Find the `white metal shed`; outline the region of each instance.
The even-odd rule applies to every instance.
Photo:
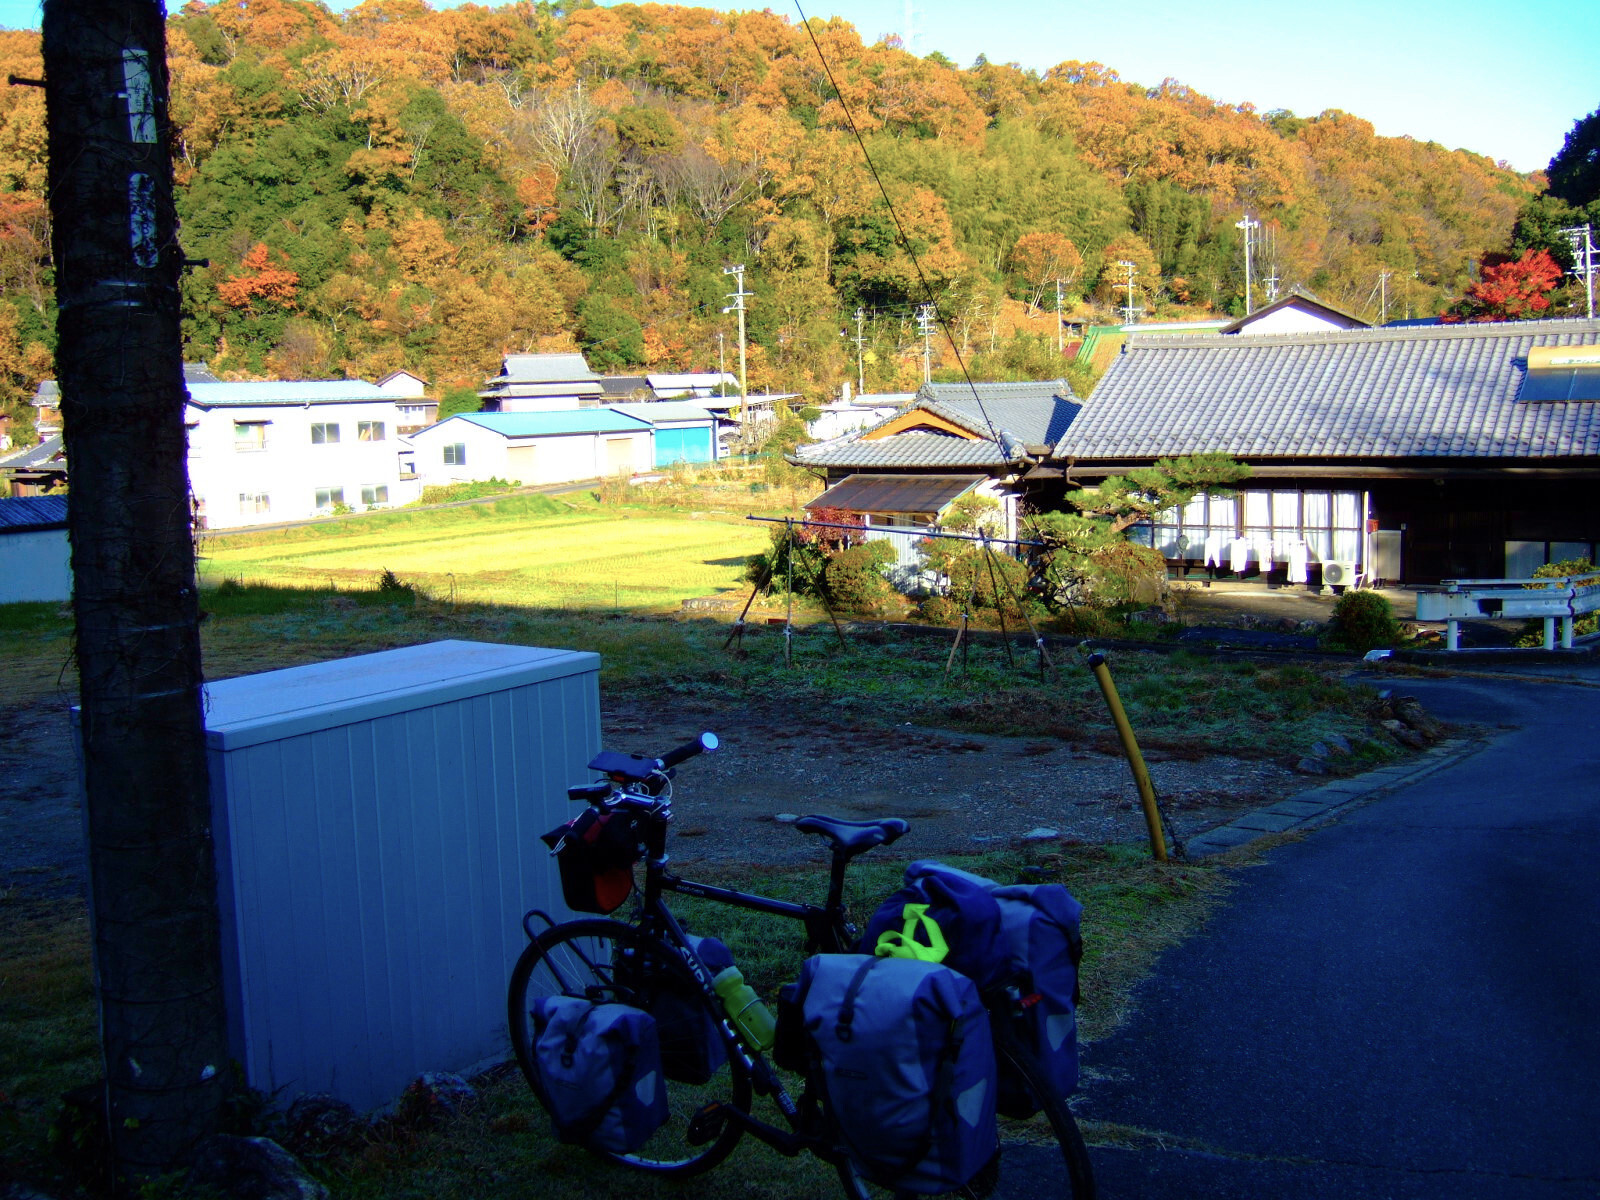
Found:
[[[465,1070],[506,1054],[504,996],[510,970],[525,941],[520,917],[533,906],[566,918],[553,861],[538,837],[572,815],[565,787],[588,779],[586,764],[599,748],[598,654],[462,641],[444,641],[217,682],[207,687],[207,724],[231,1049],[252,1085],[284,1103],[305,1092],[329,1092],[364,1110],[388,1103],[423,1070]]]

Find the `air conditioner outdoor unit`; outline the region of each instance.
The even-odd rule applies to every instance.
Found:
[[[1327,561],[1322,564],[1322,581],[1325,586],[1351,586],[1356,578],[1356,567],[1353,561]]]

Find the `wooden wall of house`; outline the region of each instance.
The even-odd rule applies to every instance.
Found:
[[[1430,584],[1453,578],[1495,578],[1505,576],[1507,541],[1600,542],[1600,480],[1553,481],[1506,476],[1492,480],[1448,478],[1436,480],[1373,481],[1370,485],[1372,515],[1380,529],[1402,529],[1402,581],[1406,584]]]

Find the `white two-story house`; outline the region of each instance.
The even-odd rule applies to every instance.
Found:
[[[397,505],[418,499],[421,487],[413,472],[401,470],[401,452],[410,448],[400,440],[397,398],[372,383],[350,380],[189,383],[185,417],[189,441],[188,468],[198,524],[213,529],[274,523]]]

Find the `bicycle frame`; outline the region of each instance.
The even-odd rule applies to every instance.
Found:
[[[806,930],[805,954],[832,953],[847,950],[854,930],[845,919],[842,898],[848,856],[834,855],[828,896],[824,906],[782,900],[685,879],[668,870],[665,849],[667,822],[656,819],[645,820],[646,869],[639,919],[639,927],[677,951],[715,1012],[723,1014],[722,1001],[716,992],[708,969],[689,941],[686,932],[661,898],[666,891],[801,922]],[[725,1040],[743,1059],[757,1094],[771,1096],[791,1128],[787,1131],[730,1106],[718,1118],[733,1120],[768,1145],[791,1158],[806,1150],[835,1166],[842,1158],[837,1149],[804,1127],[808,1122],[760,1050],[747,1044],[724,1014],[720,1022]]]

